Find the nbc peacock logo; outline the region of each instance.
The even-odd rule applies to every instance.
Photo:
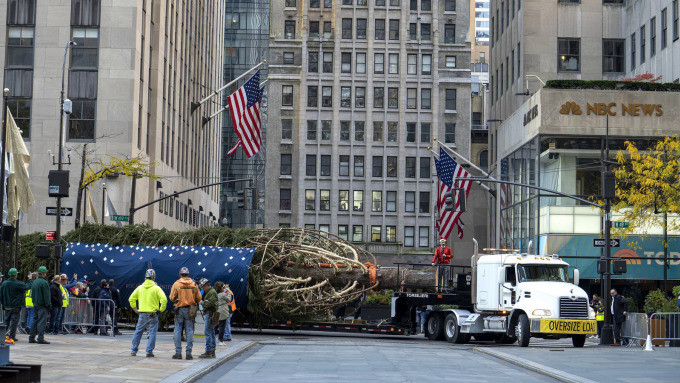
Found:
[[[567,114],[577,115],[581,115],[582,113],[580,107],[577,103],[573,102],[566,102],[566,103],[562,105],[560,110],[560,114],[569,115]]]
[[[626,264],[631,265],[641,265],[641,261],[639,255],[634,251],[630,249],[622,249],[620,250],[614,254],[614,258],[615,257],[621,258],[626,260]]]

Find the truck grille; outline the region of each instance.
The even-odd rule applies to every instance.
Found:
[[[572,300],[567,297],[560,297],[560,318],[579,319],[588,319],[588,301],[584,298],[577,298],[576,300]]]

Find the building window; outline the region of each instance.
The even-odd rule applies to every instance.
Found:
[[[351,5],[353,4],[353,0],[342,0],[342,5]]]
[[[291,189],[283,188],[281,189],[280,190],[280,210],[289,211],[291,210]],[[171,217],[172,215],[172,203],[171,206]]]
[[[404,173],[405,178],[416,178],[416,157],[406,157],[405,160],[405,175]]]
[[[372,177],[375,178],[382,178],[383,176],[383,157],[381,156],[373,156],[372,159]]]
[[[296,0],[285,0],[285,7],[296,7]],[[311,3],[314,3],[315,0],[311,0]]]
[[[345,52],[341,53],[341,73],[351,73],[351,64],[352,66],[351,59],[351,53],[350,53]]]
[[[389,89],[388,87],[388,108],[393,109],[397,109],[398,107],[398,98],[399,88],[394,88],[390,87]]]
[[[423,143],[430,143],[431,139],[431,124],[429,123],[421,123],[421,131],[420,142]]]
[[[332,73],[333,71],[333,52],[323,52],[323,73]]]
[[[332,107],[332,87],[330,86],[326,86],[322,87],[322,107]]]
[[[389,2],[390,6],[396,6],[396,7],[400,6],[400,0],[390,0]]]
[[[353,211],[363,211],[363,191],[359,190],[355,190],[354,192],[353,190]]]
[[[73,28],[73,39],[77,45],[71,47],[71,58],[70,69],[97,69],[98,65],[98,48],[99,30],[95,28]]]
[[[414,247],[415,245],[415,227],[411,226],[408,226],[404,227],[404,246],[407,247]]]
[[[374,212],[381,212],[382,210],[382,191],[372,191],[372,201],[371,210]]]
[[[640,64],[641,64],[645,63],[646,57],[646,34],[645,27],[643,24],[640,29]]]
[[[415,212],[415,192],[413,191],[406,191],[405,194],[405,212]]]
[[[374,58],[374,73],[377,74],[384,74],[384,53],[375,53]]]
[[[357,177],[364,177],[364,156],[356,156],[355,154],[354,159],[354,176]]]
[[[309,37],[312,38],[319,38],[320,36],[319,21],[310,21],[309,24]]]
[[[406,142],[411,143],[417,142],[416,141],[416,123],[406,123]]]
[[[419,229],[419,247],[429,247],[429,227],[425,226],[420,226]]]
[[[391,243],[397,242],[396,241],[396,226],[386,226],[386,242]]]
[[[99,26],[100,22],[100,0],[73,0],[71,4],[71,26]],[[12,4],[17,2],[11,0],[10,5],[11,8]],[[19,3],[28,3],[24,1],[19,1]],[[11,15],[14,12],[10,12]]]
[[[355,141],[358,141],[363,142],[365,139],[365,122],[363,121],[355,121]]]
[[[318,52],[309,52],[308,57],[308,72],[313,73],[318,73],[318,58],[319,60]]]
[[[356,53],[356,73],[361,74],[365,74],[366,72],[366,53]]]
[[[388,122],[388,142],[397,142],[398,136],[398,122]]]
[[[316,190],[311,189],[307,189],[305,192],[305,210],[310,210],[312,211],[316,209],[315,201],[316,199]]]
[[[454,0],[445,0],[445,11],[447,12],[451,12],[455,11],[455,7],[456,1]]]
[[[666,48],[667,46],[667,8],[664,8],[661,13],[661,48],[662,50]]]
[[[431,75],[431,68],[432,56],[429,54],[423,54],[422,57],[422,65],[421,72],[422,70],[422,75]]]
[[[421,157],[420,160],[420,178],[425,179],[430,178],[430,158],[428,157]]]
[[[444,43],[450,44],[454,44],[455,42],[455,24],[445,24]]]
[[[355,90],[355,108],[364,108],[365,106],[365,87],[356,87]]]
[[[374,225],[372,226],[371,227],[371,241],[374,242],[381,242],[382,238],[381,231],[382,227],[380,226]]]
[[[282,106],[292,106],[293,104],[293,86],[291,85],[283,85],[282,88]]]
[[[374,121],[373,124],[373,141],[376,142],[382,142],[383,140],[383,122],[381,121]]]
[[[353,225],[352,241],[355,242],[362,242],[363,240],[363,226],[359,225]]]
[[[291,175],[292,169],[292,155],[290,154],[281,154],[280,174],[283,175]]]
[[[427,23],[422,23],[421,26],[421,39],[425,41],[430,41],[431,39],[431,24]]]
[[[650,21],[650,58],[655,56],[656,52],[656,17],[653,17]]]
[[[456,89],[446,89],[445,94],[445,109],[448,110],[455,111],[456,109]]]
[[[421,90],[421,109],[427,110],[431,109],[431,89],[429,88],[424,88],[422,89]]]
[[[95,136],[96,104],[96,100],[72,99],[72,107],[73,109],[71,115],[69,116],[70,122],[68,138],[71,140],[93,140]],[[71,83],[69,83],[69,88],[71,88]]]
[[[558,71],[572,71],[576,72],[580,71],[580,39],[576,38],[558,38]]]
[[[673,14],[672,32],[673,38],[674,41],[680,37],[679,34],[679,25],[678,27],[680,15],[679,2],[678,0],[673,0],[672,4]]]
[[[320,175],[323,176],[331,176],[331,156],[329,155],[321,155],[320,171]]]
[[[320,203],[319,210],[322,211],[330,211],[330,190],[320,190]]]
[[[316,155],[306,155],[306,176],[316,176]]]
[[[292,120],[285,119],[287,120],[281,120],[281,127],[282,125],[281,131],[282,139],[288,139],[288,140],[292,139]]]
[[[608,72],[621,73],[625,71],[625,55],[624,48],[625,40],[603,39],[603,72]]]
[[[325,141],[330,141],[332,137],[331,131],[332,125],[332,121],[330,120],[322,120],[322,124],[321,139]]]
[[[382,87],[375,87],[374,90],[374,108],[384,108],[384,88]]]
[[[385,6],[385,0],[375,0],[375,6]]]
[[[338,225],[338,236],[343,239],[346,240],[348,240],[348,225]]]
[[[631,46],[630,44],[631,50],[630,62],[631,64],[631,70],[635,68],[636,64],[636,44],[635,33],[631,34]]]
[[[521,46],[519,42],[517,45],[517,66],[516,64],[517,70],[517,74],[516,72],[517,78],[520,78],[521,71],[520,60],[521,62],[520,46]]]
[[[311,107],[316,108],[318,107],[318,87],[316,86],[308,86],[307,97],[307,107]]]
[[[339,190],[339,203],[338,210],[341,211],[348,211],[349,209],[349,191],[347,190]]]
[[[352,39],[352,19],[348,18],[343,18],[342,21],[342,39]]]
[[[347,87],[343,86],[342,88],[341,86],[341,107],[347,107],[347,108],[351,107],[351,87],[347,86]]]
[[[349,176],[349,155],[340,155],[339,158],[339,176]]]
[[[330,39],[331,35],[332,25],[332,23],[328,21],[324,21],[326,22],[323,22],[323,35],[324,39]]]
[[[286,20],[284,26],[284,38],[287,39],[295,39],[295,20]]]
[[[395,20],[391,19],[390,21],[389,19],[389,39],[392,40],[399,40],[399,19]]]
[[[399,62],[399,54],[397,53],[391,53],[389,54],[389,58],[388,73],[391,74],[398,74]]]
[[[356,26],[356,38],[359,39],[366,39],[366,33],[367,21],[368,20],[364,19],[359,18],[361,19],[357,19]]]
[[[417,11],[417,0],[410,0],[410,10],[413,11]]]
[[[387,191],[386,194],[386,212],[396,212],[397,200],[397,192],[395,191]]]
[[[410,41],[414,41],[417,40],[417,23],[410,23],[409,26],[408,40]]]
[[[387,156],[387,177],[393,178],[397,178],[398,174],[398,157],[394,156]]]
[[[455,143],[455,134],[456,128],[455,130],[456,124],[454,123],[446,123],[445,126],[445,143]]]
[[[449,68],[456,68],[456,56],[446,56],[446,67]]]
[[[416,75],[417,73],[417,54],[408,54],[407,59],[407,74],[412,75]]]
[[[416,109],[417,107],[417,89],[415,88],[408,88],[407,91],[407,109]]]
[[[350,122],[348,121],[341,121],[340,138],[341,141],[349,141],[350,137]]]
[[[315,224],[305,224],[304,227],[305,229],[309,229],[314,230],[315,228]]]
[[[8,98],[7,103],[7,107],[12,114],[13,117],[18,128],[20,129],[22,138],[26,139],[30,139],[30,124],[32,100],[23,98]]]
[[[376,19],[375,22],[375,40],[385,40],[385,19]]]
[[[425,191],[421,191],[420,193],[419,208],[419,212],[422,213],[429,213],[430,211],[430,192]]]

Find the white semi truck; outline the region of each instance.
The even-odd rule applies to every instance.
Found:
[[[570,282],[567,274],[568,264],[555,255],[545,256],[522,253],[494,253],[479,255],[475,245],[475,252],[471,259],[471,309],[451,309],[432,311],[427,315],[426,334],[430,339],[444,339],[454,343],[466,343],[472,336],[477,340],[494,340],[499,343],[517,343],[523,347],[529,346],[530,337],[549,338],[560,338],[571,337],[574,347],[583,347],[587,335],[596,333],[595,313],[589,305],[587,293],[578,286],[579,272],[574,269],[574,282]]]

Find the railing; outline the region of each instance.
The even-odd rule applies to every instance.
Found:
[[[656,313],[649,316],[643,313],[636,313],[628,314],[622,329],[622,338],[629,339],[628,347],[637,346],[645,346],[645,350],[651,351],[653,346],[680,346],[680,313],[676,312],[674,313]],[[646,342],[651,342],[651,345],[647,345]]]
[[[648,332],[648,318],[646,314],[642,313],[628,313],[622,328],[622,337],[629,340],[627,347],[637,346],[641,346],[647,338]]]
[[[111,330],[109,334],[115,336],[115,327],[117,324],[117,311],[114,301],[110,299],[94,299],[70,297],[68,306],[64,315],[63,326],[66,331],[70,332],[78,327],[82,332],[86,332],[85,328],[106,331]]]

